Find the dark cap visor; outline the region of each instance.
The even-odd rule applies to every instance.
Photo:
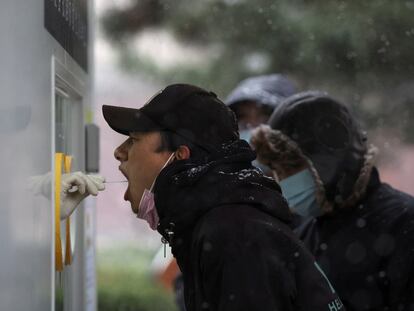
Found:
[[[110,127],[115,131],[121,134],[126,135],[130,135],[131,132],[147,132],[158,131],[163,129],[161,126],[154,122],[139,109],[128,108],[115,106],[103,105],[102,108],[104,118]]]

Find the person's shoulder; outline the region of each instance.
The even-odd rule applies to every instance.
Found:
[[[366,201],[367,213],[376,218],[381,219],[381,223],[388,225],[386,226],[399,227],[397,231],[414,232],[414,197],[409,194],[394,188],[388,184],[382,183],[375,192],[370,195]]]
[[[230,204],[228,205],[224,205],[214,208],[204,215],[201,221],[204,226],[214,226],[218,230],[233,230],[239,228],[244,228],[248,226],[254,226],[269,225],[273,227],[281,225],[282,221],[273,215],[269,214],[253,205],[243,204]]]
[[[235,204],[230,204],[228,205],[215,207],[209,211],[199,220],[198,224],[199,230],[197,230],[203,234],[201,235],[207,236],[211,238],[220,238],[224,239],[232,235],[246,225],[246,221],[249,213],[254,213],[255,211],[250,208],[245,208],[239,205]]]
[[[399,190],[385,183],[381,183],[375,190],[367,194],[365,204],[370,207],[380,210],[385,210],[405,212],[409,214],[406,215],[414,215],[414,197],[409,194]]]
[[[215,208],[205,215],[198,224],[197,237],[201,239],[216,240],[224,244],[233,243],[236,241],[242,241],[247,245],[258,242],[260,245],[264,246],[268,243],[276,246],[280,243],[284,244],[287,240],[297,242],[297,238],[287,224],[275,217],[253,206],[247,205],[236,205],[222,206]]]

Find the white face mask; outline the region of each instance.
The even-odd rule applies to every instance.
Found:
[[[137,218],[143,219],[143,220],[147,221],[149,225],[152,230],[156,230],[159,222],[159,217],[155,205],[153,190],[154,185],[159,173],[151,185],[150,189],[145,189],[141,198],[137,214]],[[160,172],[168,165],[169,165],[171,161],[175,155],[173,152],[161,169]]]

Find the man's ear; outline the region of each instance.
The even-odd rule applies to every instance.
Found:
[[[176,159],[179,160],[185,160],[190,158],[191,152],[187,145],[182,145],[176,150],[175,155]]]

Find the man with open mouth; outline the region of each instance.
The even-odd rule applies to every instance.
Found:
[[[120,163],[119,168],[129,181],[124,198],[131,203],[131,208],[138,218],[146,220],[151,228],[161,234],[164,242],[169,243],[183,275],[186,307],[188,311],[203,310],[345,310],[335,291],[314,259],[288,228],[292,216],[278,184],[252,165],[255,154],[246,141],[240,140],[235,116],[214,93],[189,84],[173,84],[160,91],[140,109],[109,106],[103,106],[103,115],[111,128],[128,137],[115,151],[114,155]]]

